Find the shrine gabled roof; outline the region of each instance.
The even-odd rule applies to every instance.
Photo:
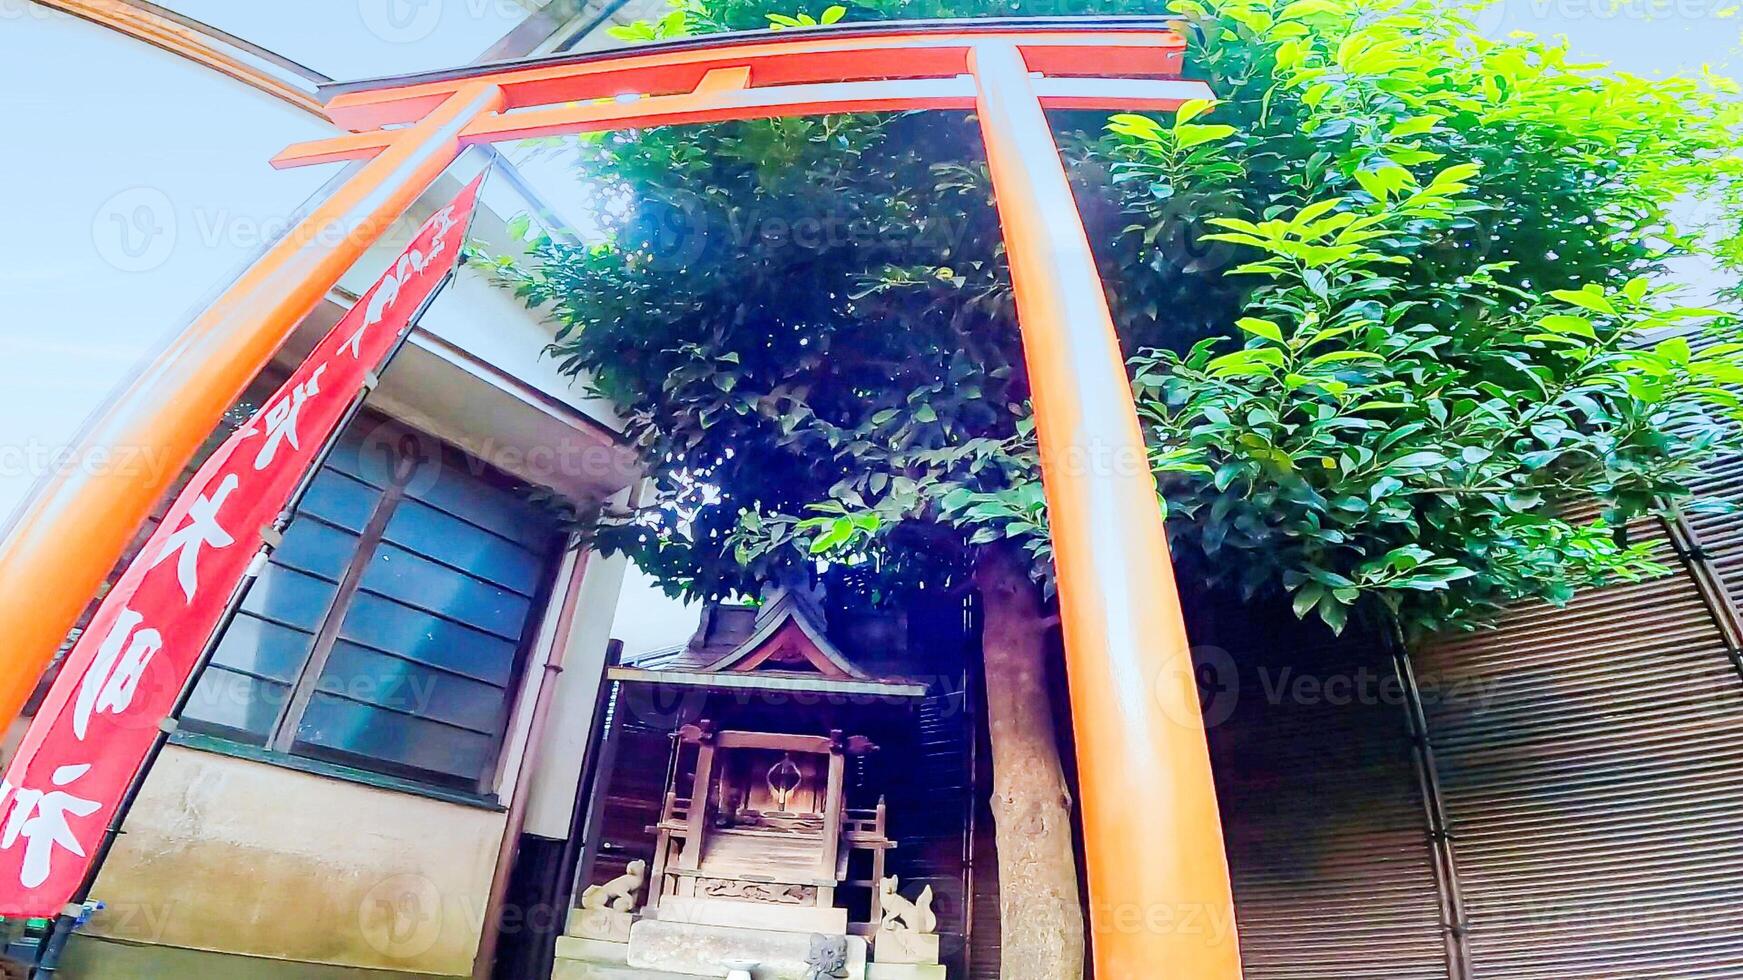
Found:
[[[793,665],[802,672],[807,668],[823,675],[864,680],[871,676],[856,665],[828,639],[822,624],[822,615],[802,592],[778,591],[769,604],[759,611],[751,634],[730,651],[706,666],[705,671],[710,673],[749,672],[760,669],[779,670],[782,665]]]
[[[782,673],[712,673],[682,670],[660,670],[625,666],[610,669],[607,677],[612,681],[727,691],[740,690],[796,693],[803,692],[859,698],[890,699],[924,698],[929,693],[928,686],[918,681],[875,679],[860,680],[856,679],[839,680],[814,674]]]
[[[926,694],[926,685],[904,678],[880,677],[862,667],[827,636],[823,612],[814,597],[802,590],[777,588],[763,606],[712,604],[704,613],[695,636],[685,647],[653,651],[631,659],[611,673],[614,679],[732,689],[805,690],[912,697]]]

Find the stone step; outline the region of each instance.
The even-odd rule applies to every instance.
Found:
[[[558,938],[556,946],[556,955],[561,958],[617,966],[628,966],[627,954],[628,948],[627,943],[608,942],[590,938],[565,935]]]
[[[553,969],[552,980],[699,980],[698,976],[635,968],[612,964],[565,958],[559,954]]]

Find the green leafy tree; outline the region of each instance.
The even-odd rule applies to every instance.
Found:
[[[1574,64],[1553,42],[1484,39],[1458,15],[1424,1],[1176,0],[1190,67],[1218,96],[1166,118],[1063,113],[1055,117],[1124,341],[1179,564],[1212,585],[1278,599],[1341,630],[1352,614],[1416,631],[1471,624],[1500,604],[1654,569],[1621,534],[1630,518],[1688,496],[1688,478],[1727,435],[1741,348],[1705,337],[1728,322],[1714,310],[1679,308],[1660,283],[1668,259],[1697,251],[1726,262],[1737,256],[1737,111],[1722,80],[1640,80]],[[674,591],[705,600],[747,593],[793,566],[810,569],[869,604],[978,587],[983,600],[1008,979],[1079,976],[1083,941],[1064,783],[1044,685],[1051,557],[1019,339],[977,128],[964,114],[918,113],[774,120],[628,132],[567,142],[588,195],[630,205],[602,241],[580,244],[532,234],[530,263],[501,262],[501,277],[560,324],[553,354],[618,406],[657,490],[646,510],[598,517],[589,528],[601,548],[626,551]],[[714,30],[978,12],[948,0],[769,11],[753,0],[701,0],[625,35],[646,40]],[[1709,201],[1711,229],[1678,228],[1670,209],[1691,196]]]

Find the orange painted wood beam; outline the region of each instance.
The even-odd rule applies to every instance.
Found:
[[[467,145],[536,137],[619,129],[838,112],[901,111],[915,109],[972,109],[975,105],[975,85],[968,75],[937,79],[907,79],[753,87],[707,86],[708,81],[736,71],[740,77],[748,72],[744,68],[712,71],[694,93],[607,100],[487,114],[466,128],[460,139]],[[1203,83],[1185,80],[1056,78],[1036,79],[1035,87],[1045,108],[1093,108],[1135,111],[1169,111],[1190,99],[1210,97],[1210,90]],[[274,167],[287,168],[346,160],[367,159],[393,143],[397,130],[377,130],[295,144],[273,159]]]
[[[441,73],[323,87],[329,118],[346,129],[363,131],[416,121],[467,80],[486,77],[504,91],[507,111],[635,95],[674,95],[695,92],[705,76],[719,69],[749,68],[749,87],[819,84],[880,79],[951,78],[968,73],[969,50],[983,42],[1017,45],[1033,69],[1050,76],[1177,78],[1183,66],[1184,40],[1152,21],[1125,26],[1089,29],[1063,24],[1010,29],[993,20],[980,23],[952,22],[945,28],[899,23],[843,26],[812,32],[755,32],[707,37],[507,65],[482,66]]]
[[[1076,744],[1096,976],[1113,980],[1237,980],[1241,976],[1232,894],[1193,667],[1158,496],[1120,345],[1089,241],[1023,53],[1011,45],[985,45],[976,51],[977,105],[1010,266],[1031,391],[1054,550]]]

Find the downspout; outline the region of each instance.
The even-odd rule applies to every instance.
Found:
[[[1388,638],[1396,673],[1404,694],[1408,734],[1411,744],[1439,897],[1450,980],[1468,980],[1472,976],[1468,945],[1466,908],[1458,876],[1455,842],[1447,815],[1435,757],[1420,691],[1401,628],[1393,622]]]
[[[1680,510],[1671,507],[1670,515],[1661,517],[1671,545],[1697,589],[1723,639],[1727,655],[1735,671],[1743,678],[1743,616],[1711,561],[1711,556],[1701,541],[1694,527]]]
[[[472,972],[473,980],[488,980],[493,971],[500,943],[502,918],[508,889],[525,823],[533,773],[549,718],[550,706],[564,667],[564,659],[573,628],[589,556],[584,553],[576,559],[552,635],[529,724],[526,745],[521,758],[490,891],[480,944]]]

